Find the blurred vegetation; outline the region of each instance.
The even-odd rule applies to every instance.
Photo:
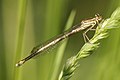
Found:
[[[75,9],[77,11],[76,14],[75,20],[73,24],[73,25],[78,23],[83,19],[90,17],[92,17],[97,13],[101,14],[104,18],[110,17],[111,13],[120,5],[120,0],[66,0],[0,0],[0,80],[49,80],[51,72],[54,68],[55,67],[59,67],[58,74],[59,74],[62,67],[62,66],[68,58],[76,54],[78,54],[77,53],[84,43],[81,33],[79,33],[75,35],[70,38],[69,39],[67,46],[65,50],[63,59],[62,60],[61,66],[53,66],[54,61],[56,54],[57,56],[57,51],[59,47],[59,45],[54,49],[46,54],[39,56],[35,59],[33,59],[28,62],[22,66],[18,68],[15,67],[15,63],[21,59],[29,54],[33,47],[39,44],[41,44],[52,37],[59,34],[63,32],[65,26],[71,11],[71,10]],[[73,76],[70,80],[119,80],[120,78],[120,71],[119,67],[120,67],[120,34],[120,29],[110,30],[110,36],[106,39],[101,41],[101,44],[99,48],[89,57],[80,61],[81,66],[76,70],[74,75]],[[91,33],[88,34],[91,36]]]

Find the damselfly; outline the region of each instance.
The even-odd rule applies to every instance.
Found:
[[[25,62],[29,60],[35,56],[48,49],[48,48],[53,46],[64,39],[65,39],[76,33],[80,32],[81,31],[85,31],[83,33],[83,37],[86,43],[86,38],[89,42],[89,39],[86,34],[87,32],[91,30],[95,30],[94,27],[99,24],[102,20],[102,17],[98,14],[96,14],[94,18],[87,19],[82,21],[82,22],[77,25],[73,26],[73,27],[66,31],[62,34],[61,34],[51,41],[41,46],[34,47],[33,50],[32,50],[30,55],[23,59],[19,61],[16,65],[16,66],[20,66],[25,63]]]

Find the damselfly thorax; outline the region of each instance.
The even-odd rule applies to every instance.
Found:
[[[84,41],[87,42],[87,39],[89,42],[89,39],[86,34],[87,32],[91,30],[95,30],[94,27],[98,25],[102,20],[102,17],[98,14],[96,14],[94,18],[87,19],[85,20],[81,20],[83,21],[79,24],[74,26],[63,33],[59,35],[52,40],[40,46],[34,47],[33,50],[32,50],[30,55],[23,59],[19,61],[16,65],[16,66],[20,66],[25,63],[25,62],[29,60],[35,56],[48,49],[48,48],[53,46],[64,39],[65,39],[71,36],[71,35],[75,35],[73,34],[77,33],[81,31],[84,31],[83,34]]]

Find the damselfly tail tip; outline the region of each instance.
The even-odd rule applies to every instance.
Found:
[[[18,67],[25,63],[25,60],[22,60],[17,63],[16,64],[15,66]]]

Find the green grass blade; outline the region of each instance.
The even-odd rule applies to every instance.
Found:
[[[4,33],[3,22],[3,17],[2,6],[3,2],[4,1],[0,0],[0,65],[1,63],[0,68],[0,80],[7,80],[7,76],[6,63],[5,49],[5,43],[4,36],[3,36],[5,32]]]
[[[52,70],[54,71],[50,71],[52,72],[48,75],[50,76],[49,80],[56,80],[58,75],[58,73],[62,59],[63,59],[63,55],[67,44],[68,38],[60,47],[57,52],[57,56],[56,54],[53,65],[53,69]],[[65,30],[69,29],[72,25],[74,20],[75,14],[76,12],[73,10],[70,15],[66,24],[65,29]]]
[[[19,0],[19,9],[18,22],[18,28],[17,32],[18,30],[17,38],[17,42],[16,51],[15,62],[16,64],[16,60],[17,62],[20,58],[22,54],[21,55],[22,51],[23,43],[24,34],[25,24],[26,10],[27,4],[27,0]],[[20,73],[21,69],[16,67],[14,69],[13,76],[13,80],[20,80],[21,76],[20,78]]]

